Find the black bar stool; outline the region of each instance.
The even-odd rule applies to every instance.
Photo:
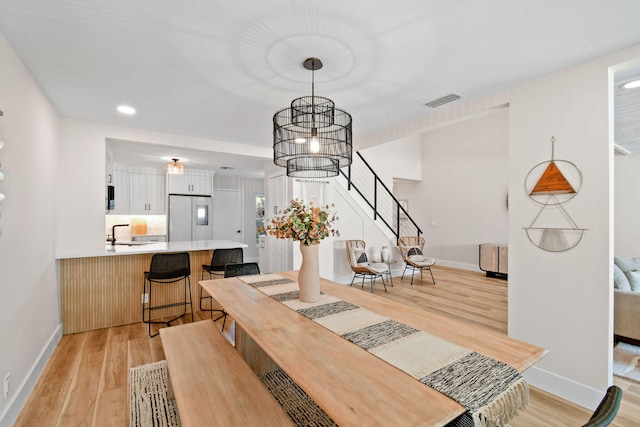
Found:
[[[247,263],[243,263],[227,264],[224,269],[224,278],[249,275],[257,275],[261,274],[258,263],[254,262]],[[223,322],[222,331],[224,331],[226,320],[228,313],[223,309],[219,311],[221,311],[221,316],[217,318],[224,318]]]
[[[151,323],[171,325],[169,324],[187,314],[187,305],[191,306],[191,320],[193,323],[193,311],[190,280],[190,258],[187,252],[182,253],[160,254],[153,254],[149,271],[144,273],[144,286],[143,293],[148,295],[148,302],[142,304],[142,308],[143,322],[149,324],[149,337],[157,336],[160,333],[151,334]],[[153,290],[154,286],[165,286],[180,282],[183,281],[184,291],[184,297],[182,301],[153,306]],[[172,307],[182,306],[184,308],[183,313],[168,321],[152,321],[152,311]]]
[[[209,265],[202,265],[201,280],[204,280],[205,271],[209,273],[209,279],[215,277],[220,278],[224,277],[225,266],[228,264],[237,263],[243,263],[243,248],[222,248],[220,249],[215,249],[213,252],[211,261]],[[212,317],[214,311],[220,312],[221,315],[217,317],[214,321],[220,320],[224,315],[226,319],[226,313],[221,309],[213,309],[213,299],[207,295],[203,295],[202,287],[199,287],[199,303],[201,311],[209,311]],[[209,299],[209,308],[203,308],[202,301],[206,299]]]

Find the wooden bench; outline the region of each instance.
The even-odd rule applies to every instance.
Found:
[[[245,426],[289,426],[293,425],[290,419],[236,350],[223,336],[210,319],[192,323],[160,329],[161,340],[168,365],[170,383],[175,397],[182,426],[240,425]]]

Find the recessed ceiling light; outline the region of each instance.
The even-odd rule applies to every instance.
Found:
[[[634,80],[623,85],[622,87],[625,89],[631,89],[640,87],[640,80]]]
[[[117,107],[117,111],[123,114],[128,115],[132,115],[136,113],[136,111],[133,107],[125,105],[121,105]]]

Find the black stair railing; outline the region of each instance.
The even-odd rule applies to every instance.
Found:
[[[340,172],[347,179],[347,190],[350,191],[352,187],[373,210],[373,219],[375,220],[379,218],[394,235],[397,239],[400,235],[422,234],[422,230],[411,217],[407,211],[379,177],[360,153],[356,152],[357,156],[365,167],[358,169],[363,173],[358,178],[357,183],[352,174],[352,170],[353,164],[347,168],[346,174],[341,168]],[[366,196],[369,192],[370,197]],[[365,188],[370,185],[371,187]]]

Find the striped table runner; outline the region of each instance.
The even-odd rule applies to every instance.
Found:
[[[405,372],[417,380],[455,400],[466,408],[467,412],[456,421],[456,425],[491,426],[504,425],[529,403],[528,385],[517,370],[508,365],[404,324],[323,293],[317,303],[304,303],[299,300],[299,290],[297,282],[274,274],[261,275],[238,277],[242,281],[253,286],[301,314]]]

